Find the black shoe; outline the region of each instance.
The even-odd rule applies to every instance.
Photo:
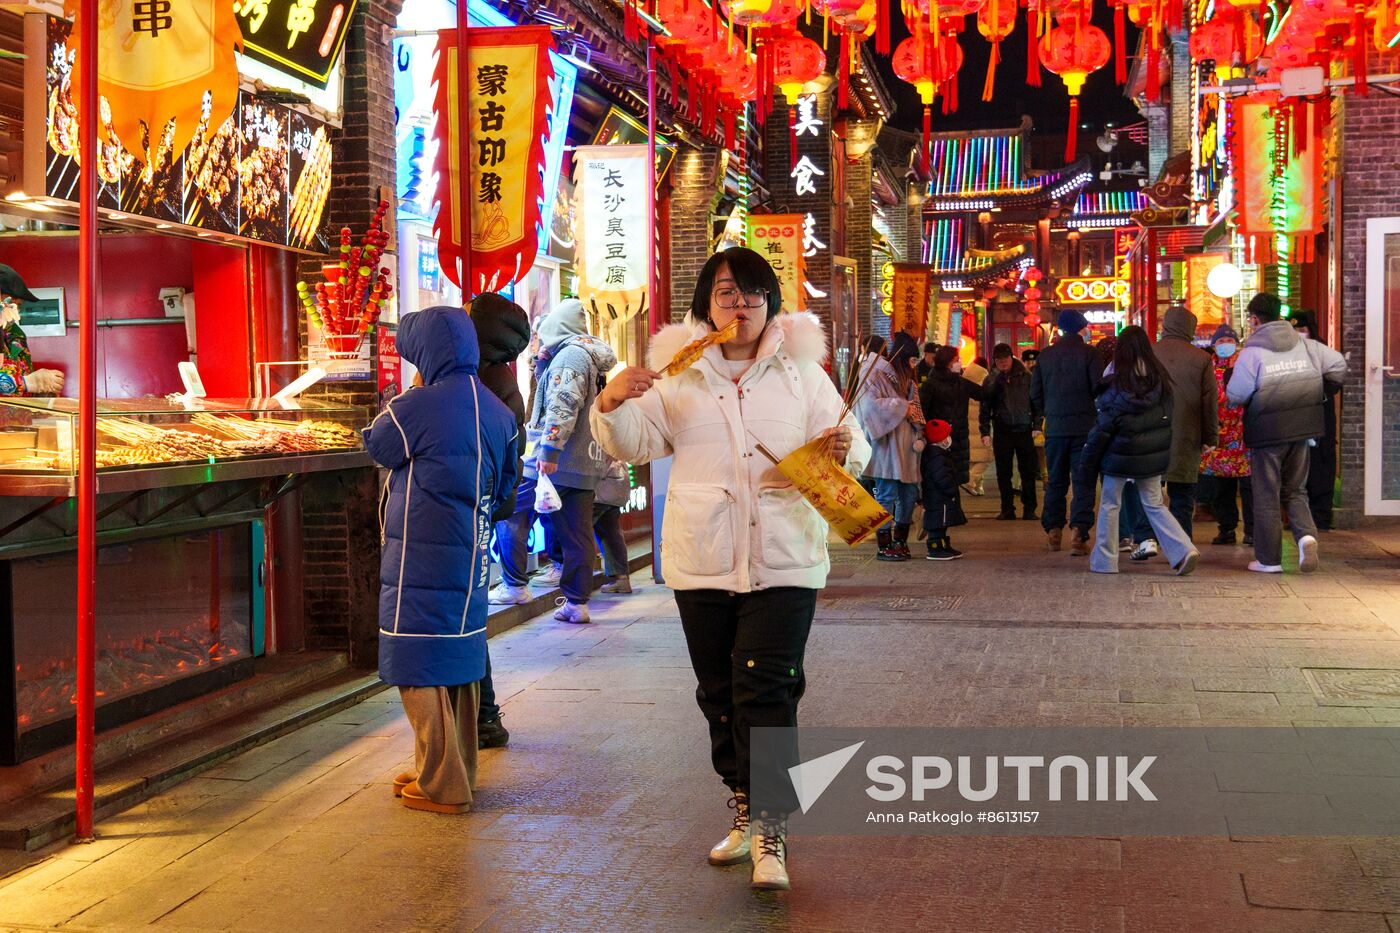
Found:
[[[509,733],[498,718],[478,721],[478,748],[482,749],[507,747],[509,740]]]
[[[1236,534],[1234,530],[1228,531],[1221,531],[1211,540],[1211,545],[1236,545]]]
[[[1003,521],[1016,520],[1016,515],[1014,510],[1004,509],[996,516],[996,520]]]
[[[1022,516],[1022,520],[1038,520],[1039,517],[1035,509],[1029,509],[1024,512]]]
[[[1252,546],[1254,543],[1253,534],[1247,531],[1243,536],[1241,540],[1242,545],[1247,546]]]
[[[938,561],[946,561],[953,560],[963,557],[962,552],[953,549],[949,538],[943,537],[934,542],[930,542],[926,559]]]

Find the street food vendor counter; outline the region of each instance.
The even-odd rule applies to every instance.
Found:
[[[282,404],[272,400],[201,400],[185,403],[156,398],[106,399],[98,403],[97,726],[100,731],[251,675],[253,657],[264,651],[268,575],[263,524],[270,506],[318,473],[368,467],[358,430],[369,418],[365,409],[305,401]],[[0,400],[0,764],[12,764],[71,741],[75,681],[76,479],[77,404],[73,399],[12,398]]]

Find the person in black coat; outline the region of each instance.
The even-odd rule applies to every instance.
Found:
[[[1334,399],[1341,393],[1341,385],[1323,381],[1328,400],[1324,412],[1324,433],[1314,439],[1309,451],[1310,465],[1306,487],[1312,516],[1319,530],[1328,532],[1333,526],[1333,508],[1337,470],[1337,404]],[[1304,310],[1290,318],[1299,336],[1326,344],[1318,328],[1315,312]]]
[[[1125,483],[1134,480],[1144,510],[1162,548],[1175,572],[1181,576],[1192,572],[1200,554],[1162,501],[1162,477],[1168,468],[1172,451],[1172,383],[1169,374],[1154,353],[1145,331],[1136,325],[1125,328],[1119,335],[1107,387],[1098,398],[1096,420],[1085,443],[1076,481],[1092,486],[1098,473],[1103,479],[1097,538],[1090,560],[1090,570],[1100,573],[1117,573],[1119,512]]]
[[[962,557],[962,552],[953,548],[948,532],[948,528],[966,524],[966,518],[961,506],[961,485],[958,477],[956,461],[952,453],[952,435],[956,426],[942,419],[929,419],[925,424],[925,437],[928,442],[921,459],[921,497],[924,510],[924,527],[927,534],[927,560],[952,560]]]
[[[512,365],[527,348],[530,340],[530,328],[527,315],[518,305],[495,293],[483,293],[472,300],[471,317],[479,340],[481,360],[477,374],[481,383],[510,410],[517,423],[516,448],[517,469],[510,489],[502,491],[491,516],[493,523],[510,517],[516,506],[516,491],[523,466],[526,433],[524,429],[525,403]],[[479,749],[503,747],[509,742],[509,731],[501,724],[500,708],[496,700],[488,647],[485,675],[480,683],[480,700],[477,732]]]
[[[495,293],[485,293],[473,299],[471,313],[480,344],[481,361],[478,375],[483,385],[510,409],[519,427],[517,449],[522,460],[526,442],[524,426],[526,408],[513,365],[530,344],[530,327],[526,313],[518,305]],[[515,505],[514,487],[493,510],[492,522],[509,517]]]
[[[934,358],[934,369],[919,388],[919,400],[925,419],[947,421],[952,427],[950,453],[959,484],[969,483],[970,477],[969,399],[985,402],[987,395],[982,386],[963,377],[957,347],[943,346],[936,351]]]
[[[1009,344],[1000,343],[993,350],[993,370],[982,384],[988,398],[980,405],[979,428],[982,444],[993,448],[1001,505],[999,520],[1016,519],[1013,481],[1013,463],[1019,463],[1023,519],[1036,519],[1038,462],[1032,431],[1032,414],[1030,400],[1032,375],[1014,356]]]
[[[1095,390],[1104,368],[1096,349],[1084,341],[1089,331],[1086,318],[1076,311],[1066,310],[1060,313],[1056,324],[1063,334],[1056,343],[1042,351],[1032,372],[1032,417],[1038,426],[1043,420],[1048,475],[1041,516],[1049,550],[1060,551],[1066,518],[1065,502],[1073,477],[1081,475],[1077,469],[1085,441],[1095,420]],[[1089,554],[1088,533],[1093,523],[1094,487],[1074,481],[1068,520],[1071,531],[1071,554],[1077,556]]]

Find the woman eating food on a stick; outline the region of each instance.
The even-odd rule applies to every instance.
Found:
[[[752,249],[734,248],[712,256],[699,275],[686,323],[665,328],[651,339],[650,368],[630,367],[620,372],[599,395],[591,417],[596,438],[612,456],[633,464],[673,456],[661,539],[662,571],[674,594],[698,684],[697,701],[709,724],[712,764],[732,793],[733,829],[708,853],[711,864],[726,865],[753,859],[753,887],[786,889],[786,816],[798,807],[786,768],[798,764],[795,734],[783,749],[781,773],[754,776],[754,783],[782,789],[765,811],[755,813],[750,832],[750,728],[796,726],[796,708],[805,686],[804,655],[819,590],[825,585],[829,565],[826,522],[760,450],[782,457],[818,437],[825,437],[834,460],[858,475],[869,455],[869,446],[821,363],[827,355],[826,337],[818,320],[809,313],[781,313],[780,283],[768,263]]]

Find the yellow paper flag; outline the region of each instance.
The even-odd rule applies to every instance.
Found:
[[[849,473],[832,459],[823,438],[817,438],[794,451],[777,463],[777,468],[837,532],[848,545],[855,546],[867,538],[892,518]]]

